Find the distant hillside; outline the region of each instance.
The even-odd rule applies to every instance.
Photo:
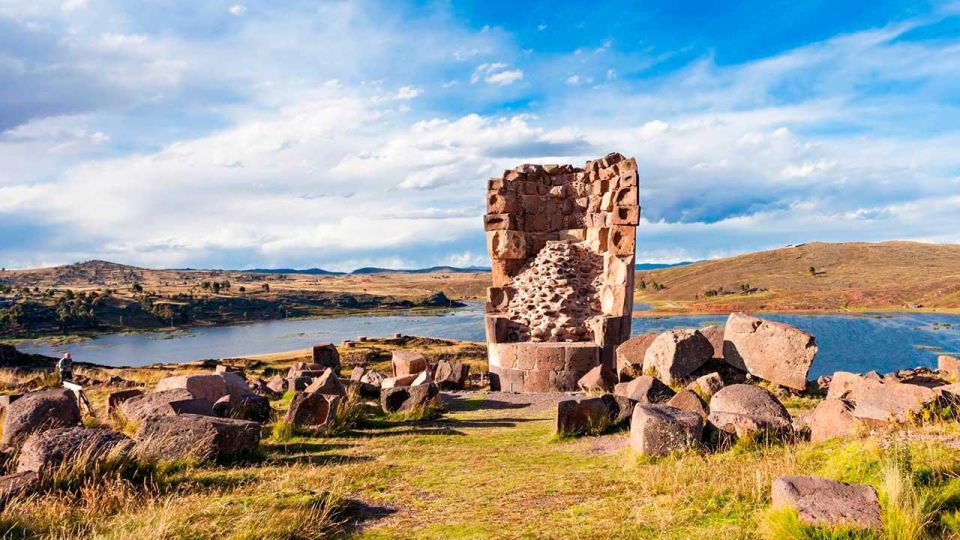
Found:
[[[448,266],[436,266],[422,269],[392,269],[373,267],[358,268],[350,273],[356,275],[363,275],[389,273],[416,274],[437,273],[467,273],[490,272],[490,267],[479,267],[473,266],[464,268]]]
[[[800,311],[817,310],[932,308],[960,308],[960,246],[906,242],[878,243],[812,243],[665,269],[638,272],[636,301],[652,303],[660,310],[723,312],[734,310]]]

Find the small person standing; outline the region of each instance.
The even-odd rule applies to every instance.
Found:
[[[60,384],[66,381],[72,381],[73,362],[70,353],[68,352],[63,354],[63,357],[58,361],[57,366]]]

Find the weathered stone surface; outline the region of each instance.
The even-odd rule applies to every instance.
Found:
[[[262,423],[270,420],[272,412],[269,400],[262,396],[251,394],[239,397],[224,396],[214,404],[213,409],[216,416],[220,417],[254,421]]]
[[[876,426],[891,423],[905,423],[920,416],[925,408],[935,405],[943,398],[943,392],[936,389],[884,379],[878,380],[846,372],[838,372],[833,375],[827,397],[831,399],[843,399],[853,404],[852,414],[869,426]]]
[[[388,388],[381,388],[381,406],[384,411],[389,413],[410,411],[416,408],[432,404],[439,393],[437,385],[433,383],[428,383],[415,386]]]
[[[392,363],[395,377],[417,374],[427,370],[428,366],[427,360],[421,353],[405,350],[398,350],[393,352],[392,357]]]
[[[340,356],[336,346],[330,343],[316,344],[312,350],[312,363],[319,366],[332,369],[334,373],[339,374],[341,369]]]
[[[648,333],[633,337],[625,341],[616,348],[616,362],[617,374],[620,382],[625,382],[642,375],[644,357],[647,350],[659,334],[655,333]]]
[[[379,388],[385,377],[379,372],[374,370],[369,370],[364,373],[362,378],[359,380],[363,383],[369,384]]]
[[[0,511],[4,508],[7,502],[11,500],[29,495],[40,487],[40,477],[38,473],[34,471],[25,471],[25,472],[9,474],[4,476],[0,476]]]
[[[745,384],[737,384],[723,388],[712,397],[709,405],[710,413],[707,420],[717,428],[722,431],[740,436],[762,431],[782,431],[791,428],[791,417],[779,400],[769,392],[761,388]]]
[[[589,371],[578,380],[578,386],[581,390],[589,392],[607,392],[613,389],[614,385],[617,384],[617,376],[608,366],[598,365]]]
[[[128,390],[124,390],[112,393],[108,395],[107,403],[108,405],[108,415],[112,415],[117,411],[120,404],[127,400],[144,394],[143,390],[135,389]]]
[[[640,403],[659,403],[667,401],[675,394],[674,391],[657,379],[650,376],[640,376],[631,381],[615,385],[614,394],[625,397]]]
[[[332,417],[331,399],[322,394],[302,392],[295,395],[288,410],[286,417],[286,421],[292,424],[300,426],[309,426],[314,427],[326,425]]]
[[[703,418],[698,414],[665,405],[651,404],[638,404],[634,409],[631,425],[630,436],[631,446],[640,453],[653,456],[661,456],[673,452],[696,446],[701,440],[703,424]]]
[[[725,330],[724,326],[712,325],[700,329],[701,334],[708,340],[713,348],[713,352],[712,359],[722,360],[724,357],[724,338]]]
[[[694,392],[685,388],[679,392],[668,401],[666,403],[667,406],[694,413],[698,415],[705,421],[709,414],[709,410],[707,404]]]
[[[818,349],[814,336],[787,324],[767,321],[740,313],[731,313],[725,326],[724,341],[724,359],[729,364],[762,379],[796,390],[805,390],[807,382],[807,375]]]
[[[51,429],[33,434],[24,443],[19,454],[16,472],[34,471],[43,473],[62,464],[66,466],[77,466],[78,463],[93,468],[107,459],[116,459],[124,457],[133,447],[133,441],[123,434],[104,429],[93,429],[81,427]]]
[[[216,374],[224,380],[227,395],[228,395],[234,398],[238,398],[250,395],[254,393],[250,387],[246,379],[242,376],[241,372],[235,371],[229,371]]]
[[[225,459],[247,455],[255,451],[259,445],[261,430],[260,424],[256,422],[198,415],[185,414],[173,416],[149,416],[143,422],[135,437],[139,449],[144,455],[166,460],[173,460],[190,458],[209,459]]]
[[[195,398],[204,399],[208,401],[211,406],[219,399],[229,393],[226,381],[222,374],[196,374],[192,375],[183,375],[164,378],[157,383],[156,391],[161,391],[183,389],[187,391]]]
[[[328,368],[322,375],[314,380],[304,391],[308,393],[316,393],[328,395],[346,396],[346,389],[336,374],[332,369]]]
[[[701,393],[703,395],[709,398],[724,387],[724,382],[719,373],[714,372],[702,376],[696,379],[694,383]]]
[[[380,385],[380,389],[388,389],[398,387],[402,387],[411,386],[415,380],[419,377],[419,374],[411,374],[402,376],[385,378]]]
[[[668,385],[687,377],[709,360],[713,353],[713,348],[709,341],[697,330],[679,329],[661,333],[649,346],[644,356],[643,367],[644,373],[655,373],[658,378]]]
[[[956,380],[960,379],[960,359],[949,355],[938,355],[938,370],[942,376],[944,376],[952,380]]]
[[[796,510],[801,521],[811,526],[840,526],[880,530],[883,526],[880,505],[876,492],[871,485],[851,485],[825,478],[808,476],[794,476],[775,478],[772,487],[772,503],[774,507],[788,507]]]
[[[178,413],[169,404],[173,403],[194,400],[192,394],[183,388],[178,389],[147,393],[127,399],[119,405],[118,412],[131,422],[140,423],[147,417],[157,415],[173,415]],[[212,405],[208,405],[208,414],[213,416]]]
[[[852,406],[843,400],[839,399],[825,399],[806,417],[805,422],[810,431],[811,442],[820,442],[828,439],[848,436],[855,433],[858,423],[852,411]]]
[[[441,390],[449,391],[458,390],[463,390],[469,374],[469,365],[458,362],[452,362],[445,360],[438,361],[435,377],[435,381]]]
[[[63,389],[56,389],[27,394],[10,404],[7,408],[3,423],[2,444],[18,446],[32,433],[49,429],[76,426],[81,422],[81,415],[75,394],[69,390]]]
[[[559,434],[574,435],[588,433],[597,434],[614,425],[616,418],[615,413],[620,412],[612,410],[611,405],[616,406],[616,401],[603,397],[588,398],[584,396],[560,401],[557,407],[557,420],[556,429]]]
[[[269,389],[274,392],[281,395],[285,393],[288,389],[288,380],[280,375],[276,375],[268,380],[266,384]]]

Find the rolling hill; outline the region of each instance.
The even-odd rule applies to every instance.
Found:
[[[712,312],[745,311],[797,311],[899,309],[960,309],[960,245],[931,244],[912,242],[856,243],[822,243],[816,242],[671,268],[637,273],[637,302],[653,303],[657,311]]]

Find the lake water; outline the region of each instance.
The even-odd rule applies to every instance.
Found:
[[[17,346],[21,351],[56,356],[68,351],[78,360],[113,366],[140,366],[155,363],[170,363],[276,352],[309,347],[318,342],[338,342],[360,336],[383,337],[398,332],[409,335],[476,341],[484,341],[483,305],[472,304],[467,307],[442,315],[353,316],[321,319],[268,321],[234,326],[191,329],[187,331],[108,335],[84,342],[53,346],[29,341]],[[764,318],[789,323],[817,336],[819,351],[810,373],[810,379],[839,370],[862,372],[874,369],[883,372],[919,366],[935,367],[938,354],[960,353],[960,315],[896,313],[847,315],[831,314],[806,315],[784,314],[764,314]],[[725,317],[716,315],[634,317],[632,334],[724,323]]]

